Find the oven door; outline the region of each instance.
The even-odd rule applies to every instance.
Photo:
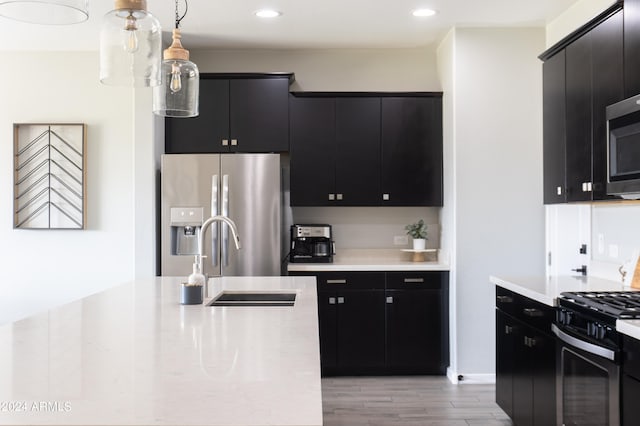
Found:
[[[615,351],[594,344],[580,339],[565,332],[553,324],[552,329],[558,340],[556,347],[557,377],[556,383],[557,389],[557,417],[559,425],[570,426],[576,425],[591,426],[620,426],[619,390],[620,386],[620,367],[617,361],[617,355]]]

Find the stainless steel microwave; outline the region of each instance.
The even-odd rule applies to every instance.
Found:
[[[614,104],[607,106],[606,111],[608,140],[607,157],[608,172],[607,187],[607,194],[619,196],[626,199],[640,199],[640,94]]]

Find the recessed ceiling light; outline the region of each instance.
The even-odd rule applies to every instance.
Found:
[[[282,15],[282,13],[278,11],[274,10],[267,9],[263,9],[255,12],[255,15],[262,18],[274,18]]]
[[[432,16],[436,14],[436,11],[435,11],[431,9],[417,9],[412,12],[413,17],[414,16],[419,17],[427,17]]]

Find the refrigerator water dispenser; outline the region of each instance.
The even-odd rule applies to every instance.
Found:
[[[203,207],[190,207],[186,208],[182,207],[171,207],[170,212],[171,242],[171,255],[194,255],[198,254],[198,244],[201,228],[204,220]]]

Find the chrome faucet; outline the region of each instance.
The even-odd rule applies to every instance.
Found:
[[[198,254],[198,265],[201,273],[204,274],[203,265],[203,256],[204,238],[206,231],[211,224],[215,222],[221,222],[226,223],[230,227],[234,241],[237,250],[242,249],[235,222],[226,216],[215,215],[209,218],[202,224],[199,235]],[[208,297],[208,283],[205,281],[204,290],[204,298]]]

